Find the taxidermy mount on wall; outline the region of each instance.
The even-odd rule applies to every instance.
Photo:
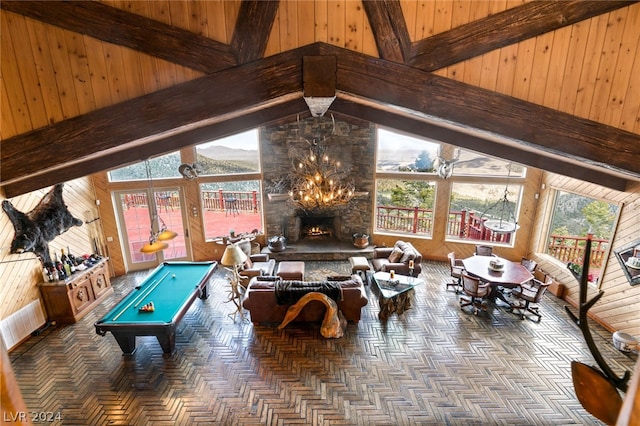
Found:
[[[9,200],[2,201],[2,208],[9,217],[14,227],[15,234],[11,246],[11,253],[17,254],[27,252],[34,252],[44,264],[51,262],[48,243],[72,227],[82,225],[83,221],[74,217],[68,210],[63,200],[63,183],[54,186],[40,201],[35,208],[26,214],[17,210]]]

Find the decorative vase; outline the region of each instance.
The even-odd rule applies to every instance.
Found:
[[[367,247],[369,243],[369,235],[361,233],[354,233],[353,236],[353,245],[357,248],[358,248],[362,249]]]
[[[271,251],[274,252],[280,252],[285,250],[286,248],[286,238],[283,236],[275,236],[268,239],[268,246]]]

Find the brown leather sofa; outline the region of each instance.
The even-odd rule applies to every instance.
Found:
[[[250,312],[251,321],[255,324],[266,323],[281,323],[290,305],[277,305],[275,285],[278,277],[254,277],[250,281],[244,296],[243,307]],[[355,274],[342,281],[338,281],[342,290],[342,300],[338,302],[338,308],[342,313],[346,320],[357,323],[361,317],[361,308],[369,303],[362,280],[359,275]],[[326,308],[323,304],[317,301],[311,301],[302,310],[294,321],[299,322],[319,322],[323,320]],[[304,283],[314,283],[302,281]]]
[[[398,240],[393,247],[375,247],[371,262],[375,272],[380,271],[388,272],[393,269],[397,274],[409,276],[409,261],[414,260],[413,276],[417,277],[422,270],[421,264],[422,260],[422,256],[411,243]]]

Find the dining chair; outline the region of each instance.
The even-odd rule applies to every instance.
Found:
[[[521,261],[521,265],[523,265],[527,270],[533,274],[535,271],[537,266],[537,262],[531,259],[526,258],[522,257]]]
[[[493,256],[492,250],[493,250],[492,246],[486,245],[479,245],[481,244],[475,246],[475,255],[484,256]]]
[[[453,279],[446,283],[446,290],[450,287],[454,287],[456,295],[460,292],[462,281],[462,274],[464,270],[464,267],[461,259],[456,259],[455,252],[450,252],[447,256],[449,260],[450,264],[450,274]]]
[[[484,283],[479,279],[470,275],[463,271],[462,276],[462,293],[470,297],[468,298],[460,297],[460,305],[461,309],[467,306],[472,306],[474,310],[474,314],[477,315],[479,310],[486,310],[485,304],[483,303],[485,298],[489,295],[491,288],[489,283]]]
[[[548,277],[544,283],[535,278],[513,289],[512,296],[519,299],[519,303],[511,306],[510,310],[524,320],[527,312],[528,312],[537,317],[537,322],[540,322],[541,318],[538,306],[532,306],[532,304],[538,304],[541,300],[546,291],[553,281],[552,277]]]

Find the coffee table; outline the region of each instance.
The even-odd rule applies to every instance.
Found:
[[[379,301],[380,311],[378,315],[379,319],[386,320],[391,314],[395,313],[399,315],[410,309],[414,293],[414,288],[419,285],[423,284],[425,281],[419,278],[395,274],[394,280],[397,284],[392,281],[388,272],[379,271],[373,274],[373,282],[375,282],[379,293]]]

